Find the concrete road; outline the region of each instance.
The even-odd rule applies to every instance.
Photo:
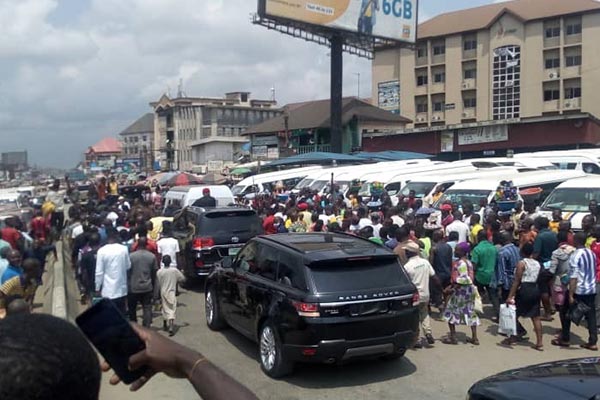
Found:
[[[257,345],[230,329],[216,333],[207,328],[204,319],[204,299],[201,289],[183,290],[179,298],[178,319],[179,329],[174,339],[201,352],[209,359],[251,389],[262,399],[286,400],[307,399],[347,400],[354,399],[464,399],[467,389],[480,378],[508,369],[548,361],[588,356],[596,354],[575,346],[570,349],[555,348],[549,342],[559,325],[558,321],[544,324],[544,336],[545,352],[539,352],[530,348],[531,343],[516,346],[512,349],[497,346],[503,337],[497,335],[495,325],[484,319],[480,328],[480,347],[463,343],[467,327],[459,327],[461,344],[454,346],[437,342],[432,349],[409,350],[403,359],[391,362],[375,360],[358,362],[344,366],[298,365],[294,374],[280,381],[270,379],[263,374],[257,361],[258,357]],[[113,387],[108,384],[108,376],[104,377],[100,400],[170,399],[197,399],[198,397],[186,380],[173,380],[161,375],[154,378],[139,393],[132,393],[123,385]],[[439,338],[447,333],[447,324],[433,320],[434,337]],[[585,330],[575,327],[572,342],[576,344],[582,343],[581,338],[588,338]],[[530,321],[522,321],[525,327],[533,337],[533,329]],[[162,320],[157,314],[153,324],[156,328],[162,325]]]

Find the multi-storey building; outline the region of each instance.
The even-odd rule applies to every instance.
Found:
[[[385,138],[379,134],[372,149],[400,147],[412,150],[433,153],[475,154],[483,152],[500,154],[510,149],[517,151],[536,148],[556,148],[580,145],[596,145],[600,140],[600,130],[596,118],[600,118],[600,49],[598,42],[600,31],[600,3],[592,0],[513,0],[439,15],[419,25],[417,42],[414,48],[390,48],[377,51],[372,66],[373,100],[382,103],[389,97],[389,87],[398,89],[397,111],[414,121],[402,134]]]
[[[133,123],[119,134],[122,145],[121,147],[122,151],[121,157],[124,164],[132,164],[136,166],[141,170],[149,170],[153,167],[154,155],[154,113],[147,113]]]
[[[249,92],[234,92],[226,94],[224,98],[215,98],[179,97],[172,99],[164,94],[158,102],[150,103],[154,110],[155,126],[154,140],[161,155],[163,169],[191,170],[194,165],[206,166],[210,161],[227,163],[234,161],[235,156],[248,141],[247,137],[240,136],[248,126],[263,122],[280,114],[276,101],[251,99]]]

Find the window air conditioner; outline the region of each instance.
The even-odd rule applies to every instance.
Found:
[[[572,104],[571,102],[567,102],[564,104],[564,108],[567,109],[568,109],[572,108]]]

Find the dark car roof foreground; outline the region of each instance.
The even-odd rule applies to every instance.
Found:
[[[306,264],[310,264],[319,261],[334,260],[352,258],[383,256],[392,256],[394,255],[390,250],[368,240],[351,235],[332,233],[289,233],[264,236],[259,237],[263,240],[271,241],[288,248],[291,250],[302,254]]]
[[[600,357],[591,357],[544,363],[507,371],[484,379],[474,384],[469,390],[470,400],[530,400],[547,399],[578,400],[585,399],[589,400],[600,399]]]

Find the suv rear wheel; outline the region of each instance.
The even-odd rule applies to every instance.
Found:
[[[205,310],[207,326],[212,330],[215,331],[222,329],[227,325],[221,314],[214,286],[208,287],[205,297]]]
[[[292,372],[293,368],[293,363],[285,360],[283,354],[281,341],[278,333],[271,321],[266,321],[261,327],[259,339],[259,348],[261,368],[265,374],[272,378],[280,378]]]

